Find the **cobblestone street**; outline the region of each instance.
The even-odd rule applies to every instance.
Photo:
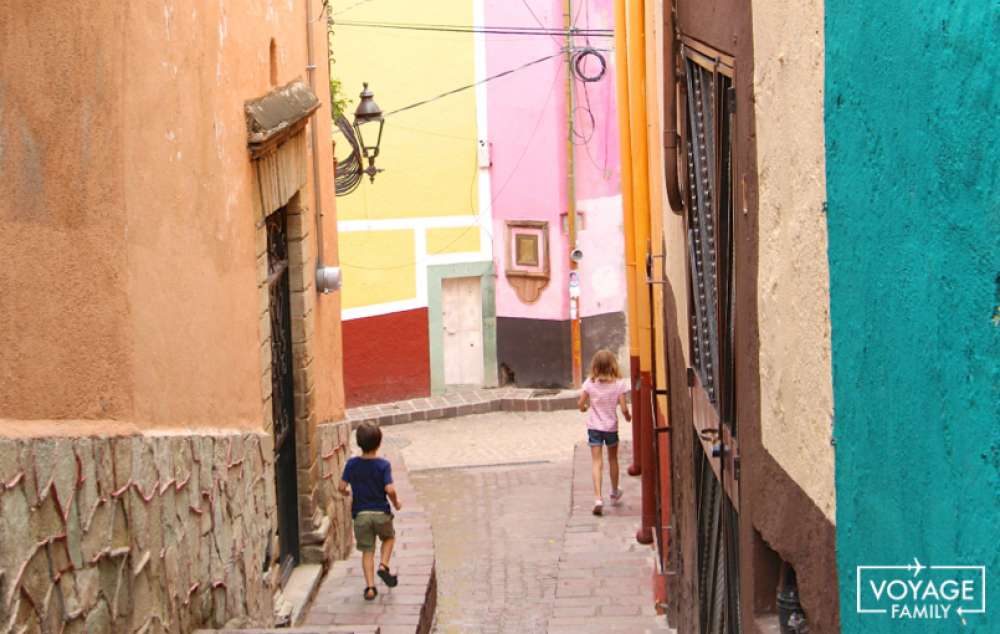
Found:
[[[639,479],[622,477],[627,501],[620,507],[607,506],[604,518],[590,515],[589,453],[584,445],[576,449],[574,469],[574,447],[585,440],[585,428],[579,412],[562,411],[547,413],[496,413],[386,427],[387,443],[401,451],[433,528],[438,582],[436,632],[444,634],[474,632],[667,632],[662,617],[655,617],[650,580],[654,551],[635,543],[633,536],[638,525]],[[628,466],[630,429],[622,426],[622,474]]]

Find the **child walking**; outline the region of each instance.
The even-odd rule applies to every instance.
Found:
[[[392,514],[389,505],[389,499],[397,512],[401,507],[393,482],[390,462],[377,455],[382,439],[382,432],[376,425],[366,422],[358,426],[356,434],[357,443],[363,452],[361,456],[350,458],[346,464],[338,489],[342,495],[347,494],[349,485],[352,498],[352,514],[357,548],[362,554],[362,566],[366,584],[364,595],[365,600],[374,600],[378,593],[374,580],[374,565],[376,537],[381,540],[380,563],[377,574],[388,587],[395,587],[398,582],[397,576],[390,573],[389,565],[395,538]]]
[[[619,368],[615,355],[607,349],[601,349],[593,356],[589,377],[583,384],[578,404],[581,412],[589,412],[587,421],[588,429],[588,443],[591,447],[593,480],[595,495],[593,515],[603,515],[602,480],[602,446],[607,446],[608,460],[612,490],[610,497],[613,503],[618,504],[624,492],[619,487],[618,443],[619,443],[617,410],[619,406],[626,421],[632,421],[625,395],[629,390],[627,382],[621,379]]]

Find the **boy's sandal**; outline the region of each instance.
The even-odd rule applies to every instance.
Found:
[[[364,591],[364,599],[367,601],[372,601],[377,597],[378,593],[377,588],[373,586],[369,587],[366,587]]]
[[[384,564],[380,564],[377,574],[388,587],[395,587],[398,583],[398,579],[397,575],[392,575],[388,567]]]

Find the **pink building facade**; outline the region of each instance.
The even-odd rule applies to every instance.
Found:
[[[556,57],[486,84],[491,197],[496,285],[497,361],[504,376],[523,386],[566,386],[572,382],[571,296],[570,243],[567,215],[572,196],[577,212],[577,248],[583,253],[577,267],[584,374],[594,351],[607,347],[627,359],[626,293],[613,56],[611,37],[573,35],[570,58],[592,48],[580,64],[581,75],[594,79],[604,71],[597,81],[585,81],[574,72],[571,98],[568,80],[567,39],[561,36],[512,36],[486,36],[486,75],[491,76],[552,54]],[[485,0],[485,23],[490,26],[566,28],[568,4],[561,0],[534,0],[528,3]],[[572,3],[569,19],[574,28],[584,31],[614,29],[612,0],[582,0]],[[538,254],[543,261],[535,269],[548,269],[548,278],[521,278],[517,261],[519,226],[547,241],[549,248]],[[573,109],[573,142],[570,146],[569,112]],[[531,253],[520,255],[531,265]]]

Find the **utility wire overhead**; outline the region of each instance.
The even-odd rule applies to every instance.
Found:
[[[556,53],[532,60],[522,65],[485,78],[421,101],[396,109],[385,114],[386,117],[430,103],[443,98],[474,87],[480,84],[503,77],[535,65],[550,59],[558,57],[565,53],[567,49],[563,49]]]
[[[403,23],[378,22],[343,20],[333,20],[334,26],[341,26],[361,28],[374,28],[436,32],[511,35],[535,35],[548,37],[555,36],[606,37],[614,37],[613,29],[572,29],[540,27],[455,25]]]

